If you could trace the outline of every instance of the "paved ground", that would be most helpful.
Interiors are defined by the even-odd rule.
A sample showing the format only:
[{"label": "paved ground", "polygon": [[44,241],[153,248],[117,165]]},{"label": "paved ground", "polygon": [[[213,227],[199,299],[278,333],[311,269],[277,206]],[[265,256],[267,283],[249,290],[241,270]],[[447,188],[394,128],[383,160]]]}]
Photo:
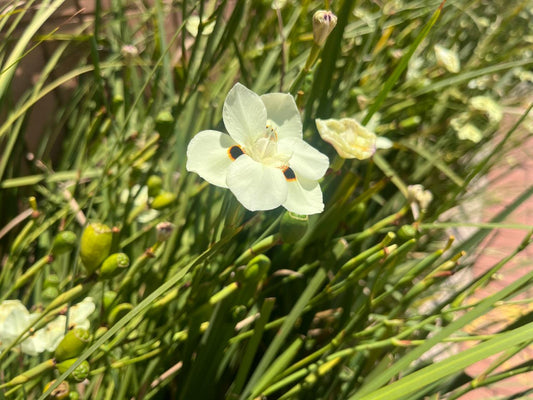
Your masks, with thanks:
[{"label": "paved ground", "polygon": [[[489,175],[489,183],[482,213],[482,221],[488,221],[521,193],[533,184],[533,137],[515,151],[507,161]],[[493,232],[484,243],[481,253],[476,262],[473,269],[474,277],[478,276],[506,256],[521,243],[528,231],[522,230],[501,229]],[[524,274],[531,271],[533,267],[533,244],[508,263],[504,268],[487,287],[477,292],[474,297],[479,299],[497,291]],[[533,371],[501,382],[486,388],[480,388],[462,397],[461,400],[480,400],[501,399],[529,388],[533,388]],[[533,309],[533,300],[524,304],[499,307],[484,318],[476,321],[469,327],[470,331],[480,334],[491,333]],[[533,225],[533,197],[512,213],[506,222]],[[515,357],[504,363],[504,369],[533,358],[533,344]],[[467,372],[473,376],[477,376],[485,371],[498,356],[494,356],[491,360],[478,363],[468,368]],[[526,291],[516,299],[533,299],[533,286]],[[533,399],[533,394],[526,397],[520,397],[524,399]]]}]

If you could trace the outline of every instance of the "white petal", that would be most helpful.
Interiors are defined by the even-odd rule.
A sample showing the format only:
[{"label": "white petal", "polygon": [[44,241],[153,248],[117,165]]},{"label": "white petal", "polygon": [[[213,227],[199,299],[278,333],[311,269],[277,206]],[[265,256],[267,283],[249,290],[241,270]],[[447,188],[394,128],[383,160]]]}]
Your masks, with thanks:
[{"label": "white petal", "polygon": [[257,162],[246,155],[242,155],[235,160],[228,169],[227,180],[227,184],[229,188],[243,206],[249,210],[253,211],[260,210],[269,210],[280,206],[287,199],[287,182],[281,169],[267,166]]},{"label": "white petal", "polygon": [[315,214],[322,212],[324,208],[322,192],[318,182],[300,177],[292,181],[288,182],[288,194],[287,199],[283,205],[287,210],[298,214],[305,215]]},{"label": "white petal", "polygon": [[267,118],[275,123],[279,139],[290,137],[302,138],[302,124],[300,114],[294,99],[290,94],[278,93],[273,93],[269,94],[261,95],[261,99],[265,105],[267,112]]},{"label": "white petal", "polygon": [[228,154],[228,149],[237,143],[227,135],[217,131],[207,130],[197,133],[190,142],[187,149],[187,162],[186,167],[188,171],[195,172],[210,183],[217,186],[227,188],[226,181],[226,176],[227,170],[232,161]]},{"label": "white petal", "polygon": [[244,146],[251,143],[258,137],[264,134],[266,126],[267,114],[265,106],[258,95],[238,82],[230,91],[225,100],[223,110],[223,118],[226,129],[231,137],[237,142]]},{"label": "white petal", "polygon": [[289,161],[289,165],[298,176],[313,180],[317,180],[323,176],[329,166],[329,160],[327,156],[323,154],[301,139],[293,138],[288,138],[278,141],[278,152],[292,155]]},{"label": "white petal", "polygon": [[85,299],[69,308],[69,325],[74,325],[78,326],[87,324],[87,319],[94,311],[96,307],[91,297],[86,297]]}]

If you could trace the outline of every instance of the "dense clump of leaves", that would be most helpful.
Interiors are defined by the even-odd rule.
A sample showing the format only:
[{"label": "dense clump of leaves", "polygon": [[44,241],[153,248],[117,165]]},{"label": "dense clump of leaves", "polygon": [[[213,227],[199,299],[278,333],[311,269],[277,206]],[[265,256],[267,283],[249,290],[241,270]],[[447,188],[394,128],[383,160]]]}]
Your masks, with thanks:
[{"label": "dense clump of leaves", "polygon": [[[40,315],[10,345],[2,344],[0,395],[8,398],[43,397],[66,379],[74,393],[73,371],[81,365],[84,379],[78,390],[83,398],[258,398],[415,399],[430,395],[456,397],[470,389],[531,370],[529,363],[494,373],[494,366],[476,380],[462,372],[466,366],[506,349],[500,363],[530,344],[532,328],[527,315],[493,335],[469,335],[462,328],[495,307],[505,304],[531,283],[531,272],[479,303],[469,304],[467,297],[530,243],[531,234],[524,235],[524,243],[476,281],[447,284],[450,276],[469,269],[478,245],[490,230],[482,230],[458,244],[444,228],[462,226],[466,221],[446,221],[454,207],[472,198],[472,183],[487,173],[525,133],[518,128],[530,109],[527,104],[520,120],[498,137],[502,105],[524,106],[524,93],[531,88],[531,42],[523,39],[532,27],[531,1],[495,2],[386,1],[378,3],[347,0],[332,4],[338,20],[322,48],[313,42],[312,13],[325,5],[320,2],[247,2],[211,1],[168,3],[156,1],[153,8],[115,3],[103,10],[98,1],[93,20],[66,34],[65,27],[46,24],[65,1],[56,0],[1,7],[0,30],[7,39],[0,44],[0,199],[2,206],[0,298],[18,299]],[[329,156],[332,167],[322,181],[326,211],[307,220],[285,215],[281,209],[258,213],[247,212],[229,193],[206,184],[185,170],[187,142],[201,129],[222,129],[222,100],[237,80],[259,93],[291,91],[302,112],[305,139]],[[98,304],[91,318],[91,341],[58,370],[49,351],[33,356],[16,354],[31,329],[37,331],[87,295]],[[315,118],[356,118],[368,128],[394,142],[392,148],[379,150],[370,161],[340,160],[331,145],[321,141],[315,126]],[[33,86],[16,99],[10,95],[17,72],[38,49],[47,49],[46,62]],[[29,158],[25,140],[32,111],[48,100],[50,92],[57,97],[57,109],[46,121]],[[452,341],[482,341],[476,347],[434,363],[425,352],[443,353]],[[434,195],[426,210],[408,192],[411,184],[421,184]],[[530,186],[489,225],[502,228],[504,217],[533,194]],[[86,234],[89,221],[107,225],[105,247]],[[437,58],[436,45],[451,51],[454,67]],[[477,128],[479,141],[464,138],[463,126]],[[82,263],[85,253],[97,259],[90,267]],[[61,90],[74,79],[77,85],[65,96]],[[58,241],[69,230],[68,241]]]}]

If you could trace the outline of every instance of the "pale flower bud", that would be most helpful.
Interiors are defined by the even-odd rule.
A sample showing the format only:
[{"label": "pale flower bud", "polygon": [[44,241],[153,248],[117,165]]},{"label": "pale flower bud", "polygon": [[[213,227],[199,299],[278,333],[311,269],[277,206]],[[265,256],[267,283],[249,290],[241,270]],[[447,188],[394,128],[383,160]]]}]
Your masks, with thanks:
[{"label": "pale flower bud", "polygon": [[360,160],[368,159],[375,153],[376,147],[376,135],[371,131],[363,126],[354,119],[348,118],[344,118],[339,120],[333,119],[324,120],[316,119],[316,125],[321,138],[332,145],[335,149],[341,158],[350,159],[356,158]]},{"label": "pale flower bud", "polygon": [[330,11],[322,10],[318,10],[313,16],[313,38],[315,43],[319,46],[323,46],[327,38],[332,31],[336,25],[337,21],[337,17]]}]

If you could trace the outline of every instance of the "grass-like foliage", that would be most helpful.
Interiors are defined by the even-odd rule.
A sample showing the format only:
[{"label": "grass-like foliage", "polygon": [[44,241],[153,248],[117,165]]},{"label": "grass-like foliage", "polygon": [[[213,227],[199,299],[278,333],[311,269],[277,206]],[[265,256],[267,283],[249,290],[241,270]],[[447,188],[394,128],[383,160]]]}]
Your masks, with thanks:
[{"label": "grass-like foliage", "polygon": [[[533,8],[530,0],[440,0],[236,1],[95,1],[88,9],[67,8],[78,2],[44,0],[0,3],[0,399],[82,398],[87,399],[392,399],[459,398],[467,391],[531,371],[532,361],[510,367],[504,362],[525,349],[533,338],[532,312],[487,335],[464,328],[493,309],[516,302],[516,296],[532,286],[531,270],[495,294],[473,303],[470,296],[531,242],[532,230],[524,225],[507,225],[504,218],[533,195],[533,186],[528,187],[502,212],[467,237],[455,241],[451,229],[476,226],[457,207],[479,200],[488,171],[533,133],[528,128],[533,75]],[[187,145],[198,132],[206,130],[229,131],[222,121],[225,98],[237,81],[257,94],[291,93],[300,112],[304,140],[329,158],[330,168],[319,180],[325,211],[307,216],[295,215],[280,207],[265,211],[247,211],[230,190],[214,186],[187,170]],[[353,118],[383,142],[369,159],[343,159],[319,134],[315,120]],[[484,238],[495,228],[523,229],[524,240],[482,276],[468,278]],[[499,357],[479,377],[466,374],[465,367],[499,353]],[[36,58],[45,60],[28,83],[20,77],[29,76]],[[501,124],[510,110],[520,110],[511,123]],[[316,20],[313,32],[313,14],[319,9],[332,10]],[[466,351],[456,352],[458,341],[472,344]],[[330,31],[322,26],[333,21],[337,25]],[[236,159],[246,148],[232,153]]]}]

